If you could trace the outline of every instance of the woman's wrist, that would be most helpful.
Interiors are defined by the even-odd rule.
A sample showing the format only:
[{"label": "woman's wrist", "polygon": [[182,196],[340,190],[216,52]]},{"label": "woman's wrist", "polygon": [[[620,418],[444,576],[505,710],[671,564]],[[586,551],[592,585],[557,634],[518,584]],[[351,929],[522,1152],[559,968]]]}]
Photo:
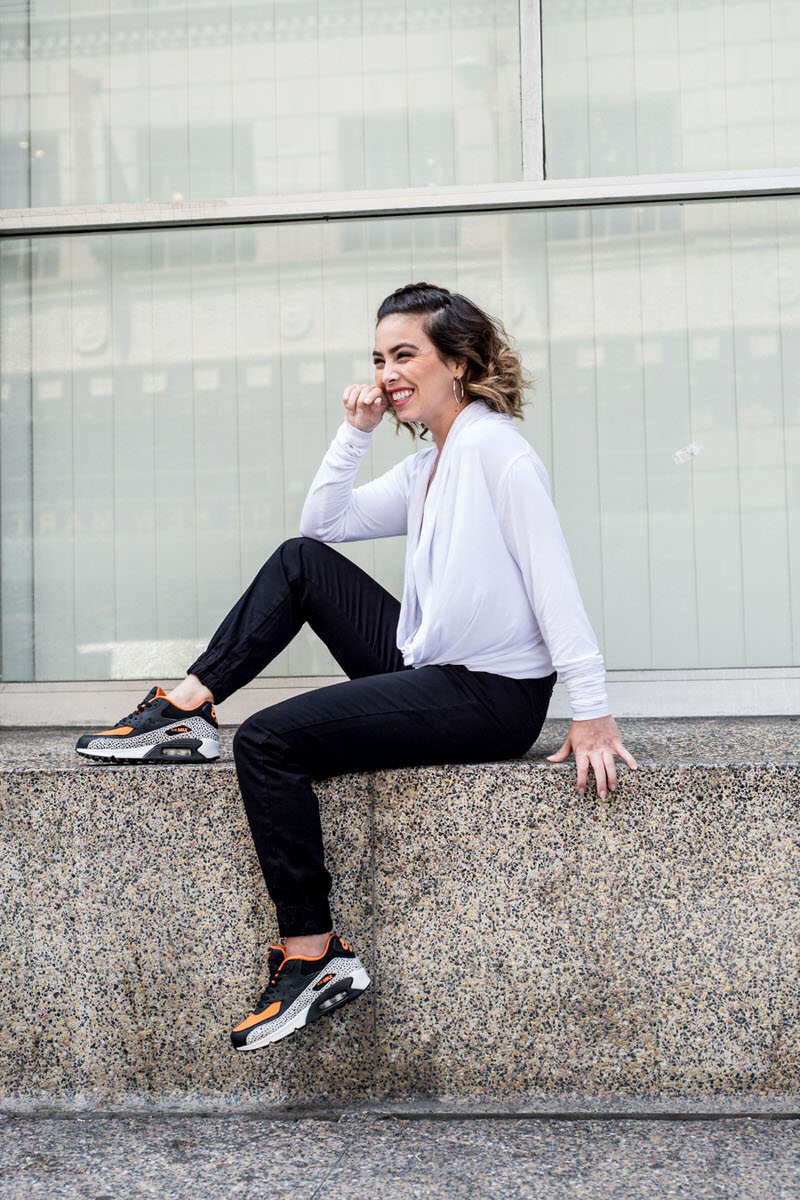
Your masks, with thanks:
[{"label": "woman's wrist", "polygon": [[361,447],[369,445],[373,434],[374,430],[362,430],[345,417],[341,428],[342,434],[345,438],[350,440],[351,444]]}]

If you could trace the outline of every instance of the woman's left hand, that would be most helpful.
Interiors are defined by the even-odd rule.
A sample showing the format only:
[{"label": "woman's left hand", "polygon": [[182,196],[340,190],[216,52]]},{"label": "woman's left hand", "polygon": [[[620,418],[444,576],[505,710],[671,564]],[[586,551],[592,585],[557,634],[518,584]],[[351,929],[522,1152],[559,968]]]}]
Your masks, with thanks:
[{"label": "woman's left hand", "polygon": [[614,791],[617,785],[615,755],[623,758],[630,768],[637,769],[638,765],[628,750],[623,746],[614,717],[610,715],[599,718],[572,721],[565,741],[559,751],[546,757],[549,762],[559,763],[568,758],[570,753],[574,753],[577,767],[577,790],[580,795],[585,791],[589,765],[593,768],[596,780],[598,797],[605,798],[607,787]]}]

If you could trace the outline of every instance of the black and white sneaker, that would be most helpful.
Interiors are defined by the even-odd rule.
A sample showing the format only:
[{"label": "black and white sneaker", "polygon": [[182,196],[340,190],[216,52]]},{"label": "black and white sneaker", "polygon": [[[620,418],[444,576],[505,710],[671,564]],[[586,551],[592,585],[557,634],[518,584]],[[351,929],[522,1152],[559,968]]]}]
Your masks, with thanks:
[{"label": "black and white sneaker", "polygon": [[359,957],[334,933],[329,938],[325,951],[318,958],[286,957],[284,947],[270,946],[269,961],[270,981],[257,1002],[256,1011],[235,1027],[231,1034],[233,1046],[238,1050],[253,1050],[286,1037],[318,1018],[332,1012],[360,996],[371,982]]},{"label": "black and white sneaker", "polygon": [[168,700],[164,691],[158,686],[153,688],[132,713],[120,719],[115,727],[98,733],[87,733],[80,737],[74,749],[83,756],[98,761],[182,764],[213,761],[219,758],[220,751],[218,723],[213,705],[209,700],[193,709],[181,708]]}]

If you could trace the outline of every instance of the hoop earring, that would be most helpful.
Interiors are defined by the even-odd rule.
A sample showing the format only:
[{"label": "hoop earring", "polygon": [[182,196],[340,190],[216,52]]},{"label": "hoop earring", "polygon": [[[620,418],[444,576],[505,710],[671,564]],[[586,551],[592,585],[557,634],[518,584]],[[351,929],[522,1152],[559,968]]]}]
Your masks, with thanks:
[{"label": "hoop earring", "polygon": [[[463,404],[464,398],[464,388],[463,383],[459,377],[454,377],[453,382],[453,389],[454,399],[457,404]],[[460,400],[456,394],[456,382],[457,378],[459,383],[461,392],[461,397]]]}]

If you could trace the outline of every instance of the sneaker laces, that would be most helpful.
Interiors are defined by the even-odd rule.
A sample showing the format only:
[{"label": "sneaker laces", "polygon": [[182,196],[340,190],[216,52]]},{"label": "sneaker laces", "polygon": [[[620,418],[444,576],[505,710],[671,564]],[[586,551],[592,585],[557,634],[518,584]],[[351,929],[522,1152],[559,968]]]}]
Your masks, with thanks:
[{"label": "sneaker laces", "polygon": [[285,956],[278,961],[278,956],[271,951],[269,958],[270,976],[269,981],[259,998],[256,1007],[254,1011],[259,1012],[263,1011],[267,1006],[267,1002],[274,993],[279,985],[281,973],[286,962]]},{"label": "sneaker laces", "polygon": [[116,724],[120,726],[130,723],[131,719],[135,719],[144,709],[156,700],[162,698],[156,696],[157,688],[153,687],[143,701],[138,704],[134,710],[125,716],[119,719]]}]

